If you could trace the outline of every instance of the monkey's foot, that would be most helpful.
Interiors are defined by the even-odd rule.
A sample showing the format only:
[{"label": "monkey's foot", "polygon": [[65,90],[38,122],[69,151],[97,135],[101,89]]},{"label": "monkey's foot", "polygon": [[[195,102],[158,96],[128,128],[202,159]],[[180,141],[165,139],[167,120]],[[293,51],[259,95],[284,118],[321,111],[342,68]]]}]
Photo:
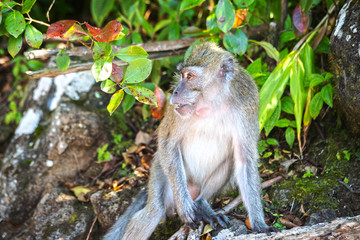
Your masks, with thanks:
[{"label": "monkey's foot", "polygon": [[189,231],[190,230],[188,226],[184,225],[183,225],[176,233],[171,236],[168,240],[185,240],[187,238]]}]

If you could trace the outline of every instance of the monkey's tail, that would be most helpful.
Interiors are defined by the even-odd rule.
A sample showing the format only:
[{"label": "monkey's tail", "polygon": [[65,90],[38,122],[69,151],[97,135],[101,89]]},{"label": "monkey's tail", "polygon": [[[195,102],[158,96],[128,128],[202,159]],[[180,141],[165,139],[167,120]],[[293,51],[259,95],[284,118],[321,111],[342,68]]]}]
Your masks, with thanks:
[{"label": "monkey's tail", "polygon": [[148,198],[147,189],[142,189],[138,194],[133,202],[111,228],[109,232],[104,236],[103,240],[120,240],[122,237],[125,231],[125,229],[130,220],[135,213],[142,209],[143,209],[146,204],[147,198]]}]

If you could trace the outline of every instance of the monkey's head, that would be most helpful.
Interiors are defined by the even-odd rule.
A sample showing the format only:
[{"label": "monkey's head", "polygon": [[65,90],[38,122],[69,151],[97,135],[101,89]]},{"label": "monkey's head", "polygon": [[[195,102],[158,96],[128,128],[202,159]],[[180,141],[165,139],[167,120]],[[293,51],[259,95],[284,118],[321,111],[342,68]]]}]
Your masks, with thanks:
[{"label": "monkey's head", "polygon": [[202,44],[195,46],[191,54],[179,68],[179,74],[176,76],[179,81],[174,91],[169,104],[175,105],[175,109],[178,114],[183,117],[188,117],[194,115],[194,114],[200,117],[208,117],[212,111],[213,108],[221,97],[221,94],[229,90],[230,83],[234,76],[235,70],[234,64],[237,64],[232,54],[222,49],[213,43],[207,42]]}]

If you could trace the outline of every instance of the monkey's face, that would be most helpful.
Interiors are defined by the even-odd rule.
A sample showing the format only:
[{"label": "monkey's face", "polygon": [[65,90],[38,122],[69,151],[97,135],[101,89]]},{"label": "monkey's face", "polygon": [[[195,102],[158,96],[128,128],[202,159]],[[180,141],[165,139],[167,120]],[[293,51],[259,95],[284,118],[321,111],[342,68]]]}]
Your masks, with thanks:
[{"label": "monkey's face", "polygon": [[197,104],[201,95],[203,87],[202,79],[198,77],[203,75],[203,67],[191,66],[193,67],[188,67],[181,69],[179,77],[179,82],[174,91],[172,96],[170,100],[170,104],[175,105],[175,109],[178,114],[183,117],[191,116],[195,113]]}]

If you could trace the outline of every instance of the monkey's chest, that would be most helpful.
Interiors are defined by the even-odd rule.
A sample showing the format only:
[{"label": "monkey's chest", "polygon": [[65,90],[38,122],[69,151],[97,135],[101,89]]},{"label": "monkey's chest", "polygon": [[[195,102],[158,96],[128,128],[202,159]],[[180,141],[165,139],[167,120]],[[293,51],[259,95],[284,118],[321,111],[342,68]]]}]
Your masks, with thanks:
[{"label": "monkey's chest", "polygon": [[232,148],[230,135],[225,131],[222,132],[217,129],[212,128],[192,130],[187,131],[192,133],[185,136],[182,142],[181,148],[184,165],[188,181],[190,181],[202,185],[221,172],[221,174],[228,174],[228,167],[227,165],[229,157]]}]

